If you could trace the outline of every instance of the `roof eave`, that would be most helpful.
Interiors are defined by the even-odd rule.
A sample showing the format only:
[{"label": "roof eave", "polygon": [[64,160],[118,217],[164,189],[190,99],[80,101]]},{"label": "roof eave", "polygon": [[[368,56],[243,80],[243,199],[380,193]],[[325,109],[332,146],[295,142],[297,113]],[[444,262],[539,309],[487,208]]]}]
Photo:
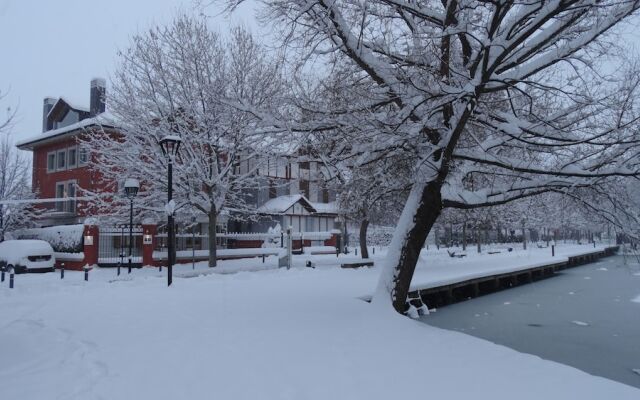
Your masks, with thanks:
[{"label": "roof eave", "polygon": [[22,150],[33,151],[35,147],[42,145],[49,144],[68,137],[73,136],[92,128],[98,127],[102,129],[115,129],[115,127],[113,126],[97,124],[92,124],[84,127],[76,128],[69,131],[61,132],[55,135],[37,139],[26,142],[20,142],[16,144],[16,148]]}]

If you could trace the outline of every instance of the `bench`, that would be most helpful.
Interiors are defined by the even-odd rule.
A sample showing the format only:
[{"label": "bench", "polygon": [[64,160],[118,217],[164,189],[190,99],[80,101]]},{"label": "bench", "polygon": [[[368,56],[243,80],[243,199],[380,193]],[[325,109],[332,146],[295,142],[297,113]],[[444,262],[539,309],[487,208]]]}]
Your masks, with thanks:
[{"label": "bench", "polygon": [[349,268],[353,269],[363,267],[371,267],[375,264],[374,263],[373,261],[366,261],[362,262],[348,263],[341,264],[341,268]]}]

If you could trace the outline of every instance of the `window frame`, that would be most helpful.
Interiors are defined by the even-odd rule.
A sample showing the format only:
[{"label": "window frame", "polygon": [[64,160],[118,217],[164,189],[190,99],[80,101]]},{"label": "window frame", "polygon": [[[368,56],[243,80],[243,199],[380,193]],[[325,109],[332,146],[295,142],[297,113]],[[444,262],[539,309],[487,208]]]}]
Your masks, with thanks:
[{"label": "window frame", "polygon": [[[77,163],[78,167],[82,167],[87,165],[89,163],[89,159],[90,155],[89,148],[86,146],[80,145],[76,147],[78,148],[77,155],[78,158]],[[82,158],[83,154],[85,158],[83,162]]]},{"label": "window frame", "polygon": [[[56,150],[56,171],[63,171],[67,169],[67,150],[65,147],[64,149],[60,149]],[[60,155],[62,154],[64,158],[64,165],[60,167],[60,159],[61,161]]]},{"label": "window frame", "polygon": [[[73,146],[68,148],[67,149],[67,154],[66,159],[67,169],[73,169],[78,167],[78,148],[77,146]],[[72,166],[70,162],[71,160],[71,154],[73,150],[75,152],[75,156],[73,158],[73,164]]]},{"label": "window frame", "polygon": [[[77,203],[75,199],[77,194],[77,180],[74,179],[65,181],[66,195],[65,197],[74,198],[74,199],[68,200],[65,201],[65,212],[74,214],[76,210]],[[70,195],[70,190],[72,184],[73,186],[73,196]]]},{"label": "window frame", "polygon": [[[57,156],[57,150],[53,150],[55,151],[51,151],[47,152],[46,161],[46,169],[47,173],[51,173],[56,171],[57,163],[57,159],[56,154]],[[49,160],[52,155],[53,157],[53,167],[51,168],[50,169]]]},{"label": "window frame", "polygon": [[[61,199],[65,197],[66,191],[66,181],[62,181],[60,182],[56,182],[55,185],[55,198],[57,199]],[[56,200],[55,203],[55,211],[58,212],[64,212],[65,206],[65,201],[63,200]],[[57,189],[62,186],[62,195],[59,194],[59,190]]]}]

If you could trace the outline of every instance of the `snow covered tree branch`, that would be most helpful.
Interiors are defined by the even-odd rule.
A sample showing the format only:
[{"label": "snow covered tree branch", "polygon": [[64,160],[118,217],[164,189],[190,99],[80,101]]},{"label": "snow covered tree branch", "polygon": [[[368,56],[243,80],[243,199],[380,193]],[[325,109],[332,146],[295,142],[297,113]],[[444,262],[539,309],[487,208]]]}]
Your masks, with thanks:
[{"label": "snow covered tree branch", "polygon": [[[141,190],[136,201],[152,213],[163,209],[167,188],[166,173],[167,163],[158,143],[161,138],[168,134],[181,136],[182,144],[174,166],[174,187],[177,209],[189,214],[203,213],[209,217],[209,266],[216,266],[216,225],[221,212],[231,213],[234,218],[245,218],[255,212],[257,202],[248,193],[264,183],[257,173],[277,139],[260,131],[259,119],[235,105],[245,105],[248,109],[274,113],[278,106],[282,83],[280,67],[248,32],[241,28],[234,28],[227,39],[209,30],[205,19],[180,14],[168,26],[159,26],[132,38],[131,47],[120,55],[121,61],[108,102],[113,118],[113,125],[120,128],[119,133],[106,132],[89,135],[94,158],[91,167],[108,181],[126,177],[138,179],[141,183]],[[113,210],[112,199],[104,205]]]},{"label": "snow covered tree branch", "polygon": [[[554,191],[566,192],[571,187],[586,188],[638,176],[638,143],[633,133],[638,129],[636,85],[621,70],[603,77],[600,61],[606,58],[622,63],[625,57],[606,41],[616,36],[614,26],[636,12],[640,2],[633,0],[611,1],[478,1],[474,0],[432,1],[375,0],[364,2],[353,0],[262,0],[265,20],[274,22],[281,35],[283,46],[300,62],[296,70],[305,73],[315,65],[328,65],[327,71],[315,69],[319,87],[335,81],[332,74],[340,74],[342,101],[330,102],[304,95],[303,125],[310,127],[313,135],[325,133],[335,137],[335,149],[340,156],[365,166],[392,157],[400,157],[411,165],[406,179],[413,185],[388,253],[374,303],[391,302],[398,312],[406,311],[406,297],[418,256],[427,236],[444,206],[469,207],[493,205]],[[237,6],[241,0],[226,1],[229,10]],[[626,73],[630,77],[638,70],[631,66]]]}]

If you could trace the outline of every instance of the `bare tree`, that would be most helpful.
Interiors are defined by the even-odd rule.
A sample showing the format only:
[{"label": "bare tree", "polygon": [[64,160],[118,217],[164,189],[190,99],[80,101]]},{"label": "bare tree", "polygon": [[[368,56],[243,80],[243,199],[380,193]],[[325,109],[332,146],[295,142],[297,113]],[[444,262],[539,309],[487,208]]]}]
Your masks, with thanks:
[{"label": "bare tree", "polygon": [[30,164],[26,158],[19,154],[10,140],[10,135],[0,138],[0,241],[3,241],[7,232],[25,227],[32,223],[36,215],[35,211],[28,200],[34,198],[29,180]]},{"label": "bare tree", "polygon": [[[222,38],[207,27],[206,20],[181,14],[166,26],[158,26],[145,33],[133,37],[130,49],[120,53],[121,62],[108,101],[115,125],[121,129],[117,136],[108,133],[90,135],[90,144],[95,155],[91,167],[109,181],[122,177],[137,178],[141,183],[140,203],[151,212],[162,211],[166,199],[166,162],[157,143],[166,135],[180,135],[182,146],[174,167],[175,197],[177,208],[189,213],[201,212],[209,217],[209,267],[216,267],[216,227],[219,215],[224,210],[238,218],[255,212],[256,203],[248,193],[262,184],[257,172],[261,167],[266,150],[275,140],[259,129],[258,119],[242,108],[272,110],[277,107],[281,85],[280,67],[245,29],[235,27],[228,38]],[[113,201],[107,206],[113,209]]]},{"label": "bare tree", "polygon": [[[9,106],[3,111],[5,115],[0,115],[0,134],[8,133],[15,118],[17,110],[13,109]],[[7,94],[6,92],[3,93],[0,89],[0,104],[2,104],[3,100],[6,98]]]}]

